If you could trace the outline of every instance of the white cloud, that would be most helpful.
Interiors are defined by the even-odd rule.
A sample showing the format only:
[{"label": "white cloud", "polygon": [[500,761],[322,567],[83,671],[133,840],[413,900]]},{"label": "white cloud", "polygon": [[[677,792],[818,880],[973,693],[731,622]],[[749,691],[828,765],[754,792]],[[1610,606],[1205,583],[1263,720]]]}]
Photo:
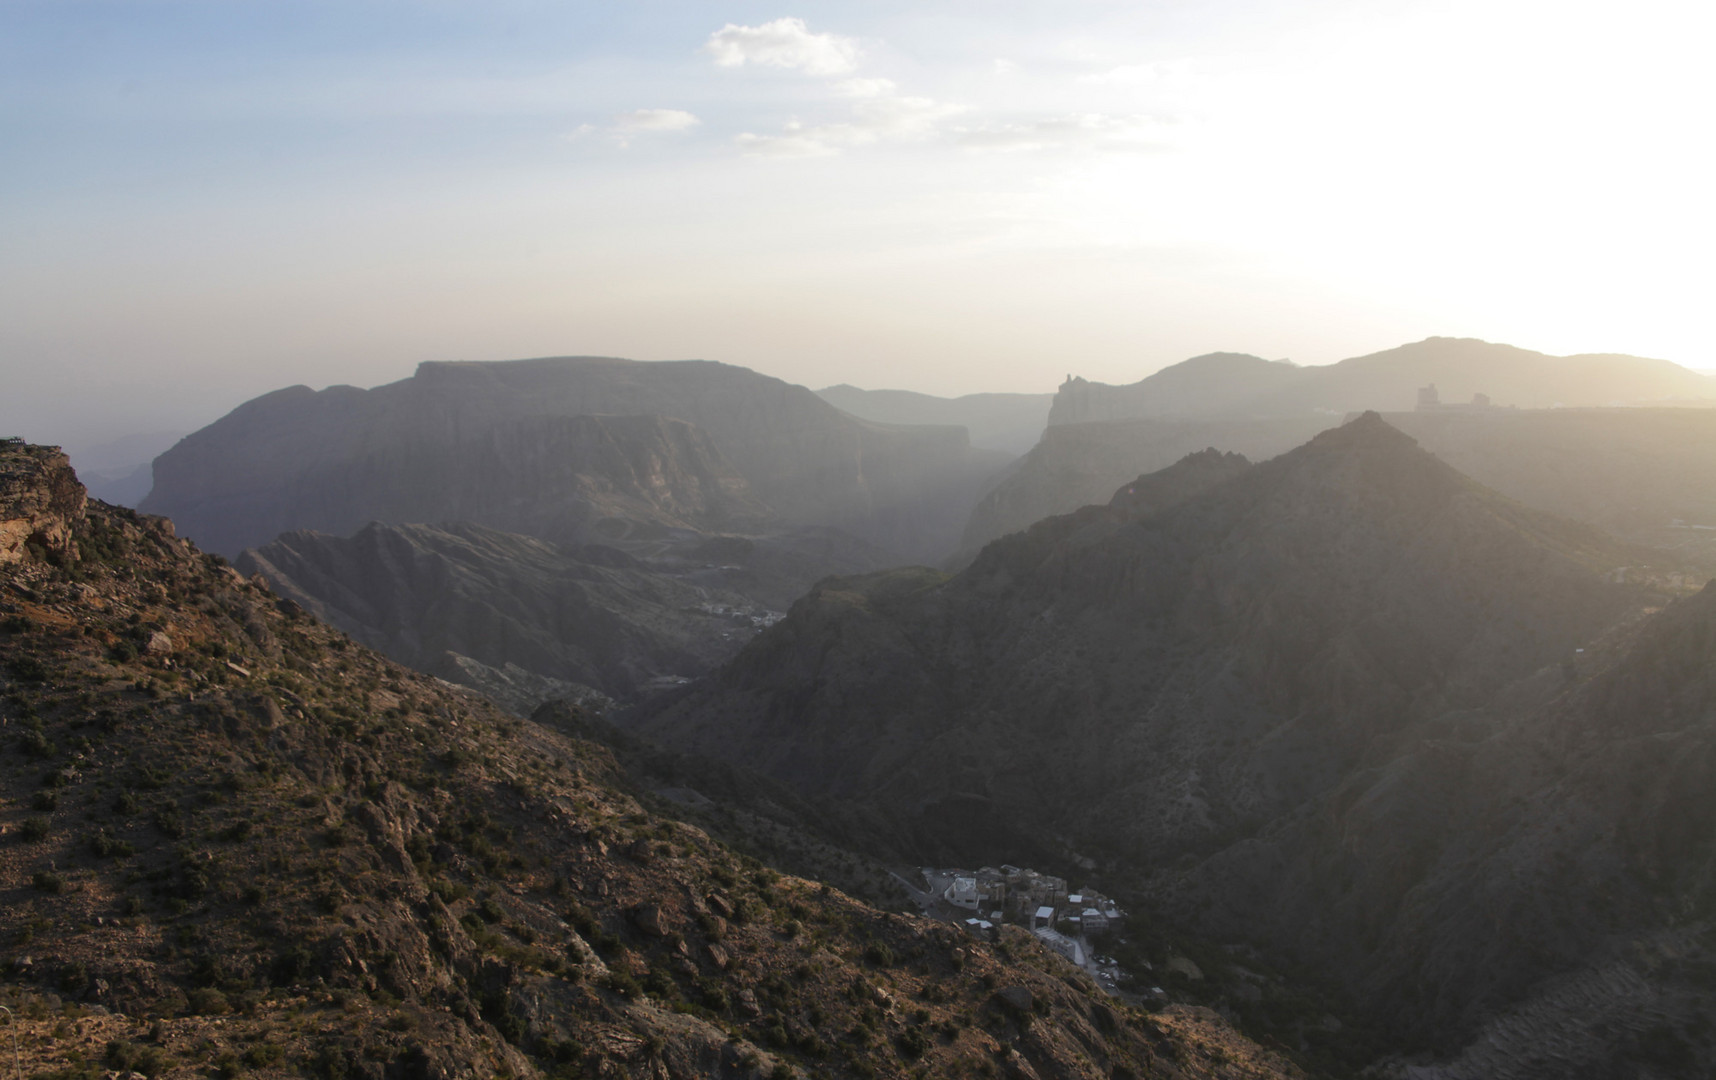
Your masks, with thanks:
[{"label": "white cloud", "polygon": [[753,27],[728,24],[710,36],[703,49],[721,66],[736,67],[753,64],[800,70],[807,74],[822,76],[844,74],[855,69],[860,51],[856,41],[826,33],[812,33],[803,19],[788,17]]},{"label": "white cloud", "polygon": [[929,98],[887,95],[861,98],[853,103],[851,121],[810,126],[795,121],[785,126],[781,135],[741,134],[736,141],[748,153],[763,156],[790,157],[830,156],[846,149],[873,145],[884,142],[924,141],[941,135],[945,121],[966,111],[963,106],[935,101]]},{"label": "white cloud", "polygon": [[891,80],[883,78],[855,78],[836,83],[834,89],[845,97],[864,98],[879,97],[893,94],[897,88],[896,84]]},{"label": "white cloud", "polygon": [[639,109],[615,115],[608,125],[584,123],[566,135],[567,140],[577,140],[600,134],[609,135],[617,146],[623,149],[629,147],[633,137],[663,133],[677,133],[687,131],[701,123],[700,119],[690,112],[672,109]]},{"label": "white cloud", "polygon": [[701,122],[694,114],[685,111],[672,109],[640,109],[615,116],[613,126],[615,130],[629,132],[678,132],[688,130]]},{"label": "white cloud", "polygon": [[955,133],[958,144],[972,149],[1016,152],[1061,149],[1146,151],[1164,149],[1168,145],[1169,125],[1158,118],[1138,115],[1086,114],[1044,118],[1024,122],[960,129]]}]

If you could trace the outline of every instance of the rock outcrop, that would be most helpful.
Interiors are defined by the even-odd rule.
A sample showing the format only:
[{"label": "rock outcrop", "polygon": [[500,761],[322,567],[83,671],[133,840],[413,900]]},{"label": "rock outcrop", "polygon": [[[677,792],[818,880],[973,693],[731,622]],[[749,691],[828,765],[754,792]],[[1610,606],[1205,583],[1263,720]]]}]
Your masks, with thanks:
[{"label": "rock outcrop", "polygon": [[87,497],[64,453],[57,448],[25,445],[19,442],[0,443],[0,564],[20,561],[27,556],[32,545],[44,555],[68,561],[78,558],[72,535],[73,524],[82,518]]}]

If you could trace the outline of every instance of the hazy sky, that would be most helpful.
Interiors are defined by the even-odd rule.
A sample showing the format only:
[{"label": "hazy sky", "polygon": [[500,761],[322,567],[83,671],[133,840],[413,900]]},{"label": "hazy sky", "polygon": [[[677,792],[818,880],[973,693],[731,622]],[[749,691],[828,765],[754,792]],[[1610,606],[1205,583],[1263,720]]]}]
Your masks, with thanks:
[{"label": "hazy sky", "polygon": [[1067,371],[1118,383],[1200,352],[1233,349],[1316,364],[1439,334],[1485,337],[1552,352],[1627,351],[1716,366],[1707,321],[1714,285],[1711,17],[1708,3],[1165,0],[1161,2],[578,2],[0,0],[0,430],[66,443],[205,422],[246,398],[281,385],[391,382],[425,359],[499,359],[565,353],[727,360],[796,381],[953,392],[1052,389]]}]

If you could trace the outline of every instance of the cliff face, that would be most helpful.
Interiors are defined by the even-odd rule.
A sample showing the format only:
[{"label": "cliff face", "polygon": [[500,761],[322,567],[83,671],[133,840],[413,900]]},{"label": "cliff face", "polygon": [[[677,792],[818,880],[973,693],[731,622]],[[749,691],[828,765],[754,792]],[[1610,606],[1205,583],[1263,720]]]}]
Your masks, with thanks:
[{"label": "cliff face", "polygon": [[75,560],[77,554],[72,542],[71,523],[81,519],[87,498],[65,455],[56,448],[10,443],[0,445],[0,564],[17,562],[30,555],[30,546],[61,560]]},{"label": "cliff face", "polygon": [[1418,388],[1435,383],[1444,402],[1467,402],[1476,393],[1486,393],[1496,404],[1530,408],[1625,405],[1716,399],[1716,381],[1668,361],[1604,354],[1559,357],[1473,339],[1431,338],[1424,341],[1326,366],[1300,367],[1237,354],[1213,354],[1174,365],[1131,385],[1113,386],[1073,379],[1061,387],[1050,415],[1050,426],[1091,421],[1168,416],[1266,417],[1321,412],[1335,417],[1364,410],[1400,410],[1412,407]]},{"label": "cliff face", "polygon": [[[1676,814],[1701,823],[1716,758],[1660,732],[1707,723],[1697,642],[1713,640],[1705,627],[1673,662],[1689,688],[1662,692],[1680,718],[1618,730],[1631,708],[1662,712],[1644,677],[1603,692],[1588,680],[1613,666],[1658,594],[1611,580],[1638,557],[1594,530],[1528,510],[1469,481],[1371,414],[1254,468],[1211,454],[1180,464],[1215,474],[1213,486],[1144,477],[1130,492],[993,543],[958,576],[902,572],[824,583],[722,671],[679,698],[640,709],[636,725],[903,821],[902,828],[933,840],[954,803],[980,805],[989,846],[1054,846],[1061,835],[1116,876],[1133,875],[1171,916],[1310,965],[1410,1045],[1438,1045],[1458,1069],[1460,1046],[1492,1047],[1485,1076],[1594,1076],[1646,1058],[1638,1033],[1667,1022],[1695,1061],[1716,1061],[1716,1049],[1691,1020],[1713,1003],[1697,972],[1664,973],[1626,952],[1628,939],[1687,949],[1674,910],[1703,910],[1704,832],[1675,832]],[[1636,786],[1655,768],[1674,771],[1667,802]],[[1694,888],[1646,902],[1664,872]],[[1604,721],[1579,700],[1616,701]],[[1509,1016],[1529,1014],[1529,1024],[1504,1039]],[[1572,733],[1608,730],[1568,752]],[[1610,836],[1587,860],[1582,843]],[[944,844],[973,842],[944,829]]]},{"label": "cliff face", "polygon": [[1115,1000],[1016,929],[992,946],[945,924],[883,912],[740,855],[699,828],[652,813],[627,791],[611,755],[552,726],[508,718],[471,696],[381,659],[175,537],[165,522],[94,503],[72,513],[47,451],[0,447],[0,507],[46,506],[82,557],[69,567],[30,551],[0,566],[0,697],[9,752],[0,759],[1,935],[22,943],[0,980],[31,1073],[143,1072],[171,1079],[242,1072],[383,1080],[571,1077],[960,1076],[996,1067],[1020,1077],[1294,1077],[1296,1068],[1241,1038],[1210,1011],[1173,1008],[1151,1016]]},{"label": "cliff face", "polygon": [[234,551],[298,527],[344,535],[373,520],[391,522],[474,521],[569,542],[624,538],[636,529],[758,527],[773,515],[703,432],[688,423],[649,416],[521,416],[504,420],[403,413],[355,416],[331,402],[286,392],[255,401],[208,429],[192,434],[157,461],[156,485],[144,506],[177,512],[212,549]]},{"label": "cliff face", "polygon": [[892,428],[847,417],[806,390],[729,365],[699,362],[649,364],[595,357],[499,363],[423,364],[412,378],[370,390],[293,388],[255,399],[157,458],[154,489],[143,505],[151,512],[172,514],[187,534],[231,554],[297,527],[344,534],[371,520],[393,522],[466,520],[557,539],[583,539],[604,517],[739,532],[767,521],[834,526],[918,558],[946,551],[995,457],[972,451],[959,428]]}]

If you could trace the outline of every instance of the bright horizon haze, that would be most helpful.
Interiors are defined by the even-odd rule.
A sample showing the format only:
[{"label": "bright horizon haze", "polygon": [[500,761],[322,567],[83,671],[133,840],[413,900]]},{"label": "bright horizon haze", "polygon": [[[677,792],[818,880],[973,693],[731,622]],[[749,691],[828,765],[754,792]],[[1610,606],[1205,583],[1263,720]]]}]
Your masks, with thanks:
[{"label": "bright horizon haze", "polygon": [[1705,143],[1716,78],[1702,54],[1713,16],[1693,3],[1393,2],[907,3],[696,3],[98,2],[25,2],[0,5],[0,429],[68,445],[202,425],[256,394],[294,383],[375,385],[408,376],[419,361],[581,354],[724,361],[815,387],[838,383],[941,394],[1052,390],[1066,373],[1122,384],[1199,353],[1227,350],[1322,364],[1437,335],[1480,337],[1553,353],[1624,352],[1716,367],[1703,315],[1712,286],[1714,167]]}]

